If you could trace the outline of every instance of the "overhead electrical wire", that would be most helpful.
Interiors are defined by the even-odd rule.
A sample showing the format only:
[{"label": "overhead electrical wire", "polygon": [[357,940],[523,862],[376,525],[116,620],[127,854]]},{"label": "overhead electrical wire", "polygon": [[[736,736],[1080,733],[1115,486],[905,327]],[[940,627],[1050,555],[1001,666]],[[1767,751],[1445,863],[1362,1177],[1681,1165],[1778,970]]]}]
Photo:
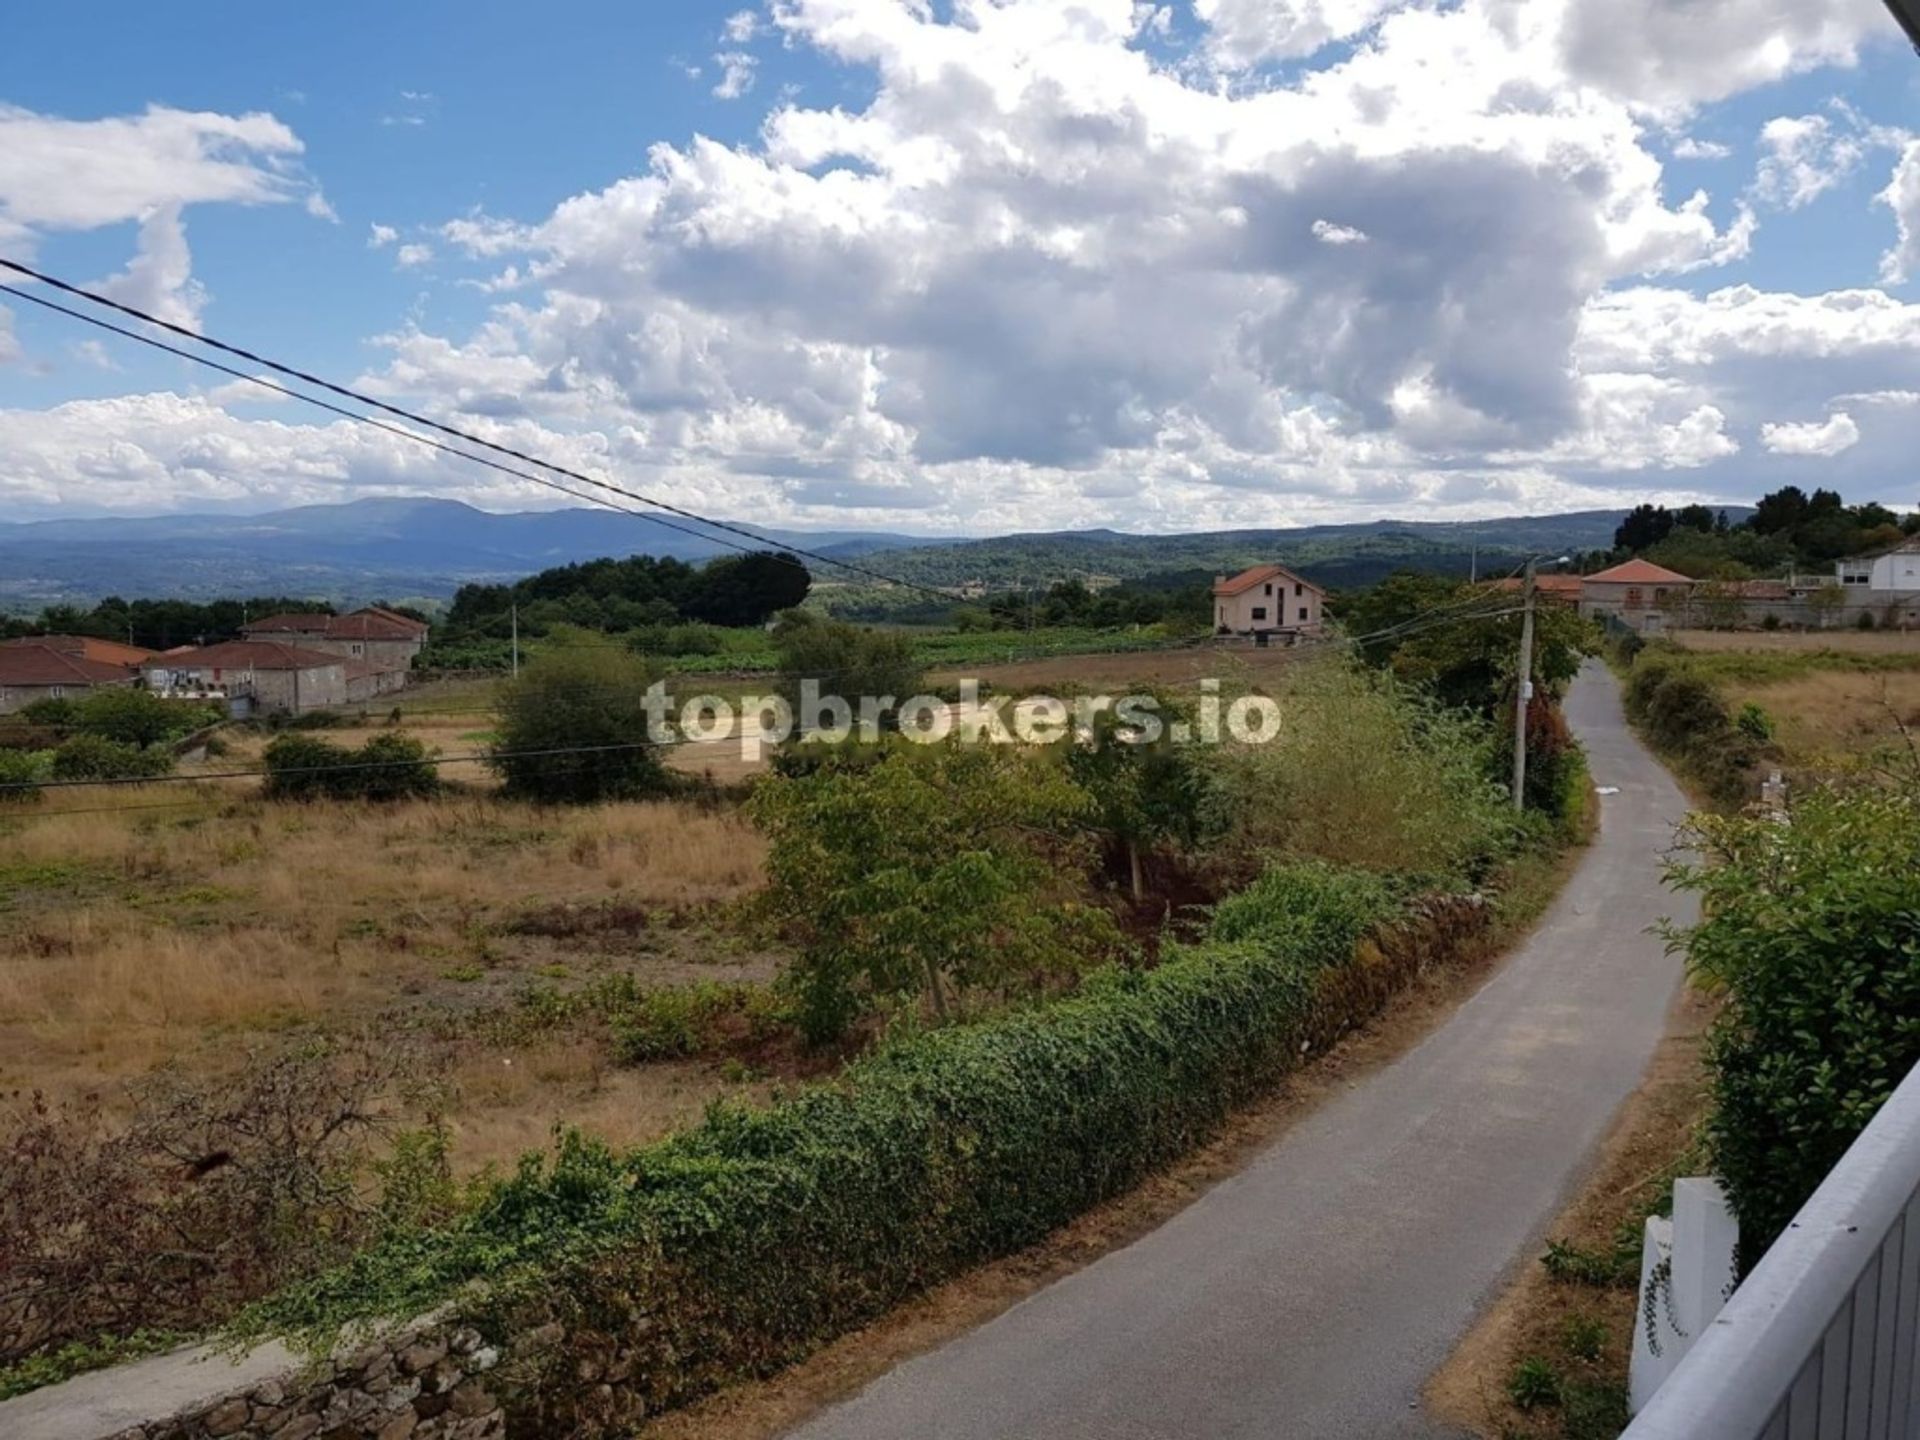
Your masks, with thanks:
[{"label": "overhead electrical wire", "polygon": [[[739,536],[752,543],[745,545],[683,528],[649,514],[647,518],[700,539],[747,552],[785,552],[883,583],[931,595],[950,603],[955,597],[944,591],[796,545],[781,545],[742,526],[704,516],[680,506],[483,437],[194,330],[2,256],[0,266],[62,292],[306,384],[473,445],[714,530]],[[289,397],[501,471],[625,513],[640,513],[563,487],[361,414],[68,307],[13,285],[0,285],[7,294]]]}]

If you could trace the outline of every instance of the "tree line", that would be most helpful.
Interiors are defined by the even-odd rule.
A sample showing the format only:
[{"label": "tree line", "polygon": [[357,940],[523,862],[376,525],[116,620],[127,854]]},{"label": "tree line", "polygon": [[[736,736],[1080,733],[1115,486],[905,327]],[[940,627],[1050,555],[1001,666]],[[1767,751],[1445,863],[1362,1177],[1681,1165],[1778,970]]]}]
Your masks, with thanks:
[{"label": "tree line", "polygon": [[1903,517],[1882,504],[1870,501],[1849,505],[1838,491],[1817,488],[1811,495],[1790,484],[1763,496],[1749,516],[1733,523],[1725,510],[1697,504],[1672,509],[1646,502],[1632,509],[1615,531],[1613,550],[1578,556],[1578,569],[1590,572],[1637,555],[1694,578],[1738,579],[1802,566],[1825,569],[1838,559],[1895,545],[1920,530],[1920,510]]}]

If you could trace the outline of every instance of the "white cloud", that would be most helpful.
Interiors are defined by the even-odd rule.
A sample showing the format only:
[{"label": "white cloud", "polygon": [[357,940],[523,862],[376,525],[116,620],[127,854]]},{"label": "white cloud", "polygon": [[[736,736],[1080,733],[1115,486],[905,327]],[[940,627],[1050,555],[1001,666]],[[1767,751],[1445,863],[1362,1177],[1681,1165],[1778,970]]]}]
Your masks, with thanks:
[{"label": "white cloud", "polygon": [[1847,177],[1864,158],[1866,147],[1860,136],[1840,130],[1823,114],[1795,117],[1779,116],[1765,123],[1760,133],[1761,156],[1754,185],[1755,193],[1766,202],[1789,209],[1798,209]]},{"label": "white cloud", "polygon": [[0,104],[0,243],[14,253],[33,254],[39,237],[50,232],[89,230],[138,221],[136,251],[122,272],[98,283],[103,292],[180,324],[196,326],[206,295],[193,276],[182,211],[189,205],[223,203],[253,205],[300,201],[310,215],[332,219],[331,207],[298,164],[303,145],[287,126],[266,113],[233,116],[152,106],[137,116],[76,121]]},{"label": "white cloud", "polygon": [[1920,139],[1907,142],[1888,184],[1876,197],[1877,202],[1888,206],[1893,212],[1897,234],[1896,243],[1883,254],[1880,266],[1882,279],[1891,284],[1903,284],[1920,270]]},{"label": "white cloud", "polygon": [[[408,266],[444,251],[483,270],[461,280],[495,296],[477,326],[390,334],[366,385],[673,489],[698,508],[781,523],[901,524],[929,530],[1284,523],[1382,513],[1467,514],[1613,504],[1683,483],[1696,493],[1749,491],[1794,462],[1755,435],[1818,398],[1885,391],[1920,365],[1920,310],[1875,289],[1795,296],[1730,285],[1702,294],[1661,279],[1734,263],[1761,241],[1755,204],[1788,205],[1834,167],[1836,140],[1879,145],[1878,132],[1842,108],[1821,113],[1825,147],[1763,146],[1777,172],[1752,198],[1676,187],[1662,157],[1720,158],[1720,147],[1685,132],[1731,133],[1726,115],[1701,113],[1719,95],[1825,64],[1847,64],[1878,13],[1851,0],[1705,0],[1682,25],[1671,0],[1203,0],[1191,12],[1127,0],[774,0],[724,23],[718,94],[739,98],[757,76],[747,47],[768,36],[861,72],[857,101],[824,108],[781,96],[752,141],[658,143],[640,168],[538,215],[464,214],[406,246],[397,227],[375,226],[367,243]],[[30,455],[16,485],[110,487],[121,472],[166,475],[184,490],[268,487],[279,498],[397,484],[524,505],[534,496],[452,465],[413,469],[335,427],[205,417],[223,391],[183,418],[160,400],[0,425],[0,453]],[[1920,412],[1885,403],[1835,470],[1878,463],[1920,437]],[[184,442],[193,423],[220,438],[213,449]]]},{"label": "white cloud", "polygon": [[406,243],[399,246],[395,253],[394,261],[396,268],[403,269],[417,268],[430,263],[434,257],[434,251],[430,245],[423,243]]},{"label": "white cloud", "polygon": [[1845,412],[1836,412],[1822,422],[1796,423],[1783,422],[1763,424],[1760,432],[1763,445],[1773,453],[1786,456],[1830,458],[1851,448],[1860,441],[1860,433],[1855,421]]},{"label": "white cloud", "polygon": [[0,366],[18,360],[22,354],[14,332],[12,310],[0,305]]},{"label": "white cloud", "polygon": [[1337,246],[1364,243],[1368,238],[1365,232],[1356,228],[1317,218],[1310,228],[1313,235],[1324,243]]},{"label": "white cloud", "polygon": [[755,83],[758,61],[751,53],[737,51],[725,51],[714,54],[714,61],[721,69],[721,78],[711,91],[716,97],[729,100],[740,98],[750,91]]},{"label": "white cloud", "polygon": [[1673,144],[1671,153],[1676,159],[1689,160],[1716,160],[1728,158],[1733,152],[1729,145],[1692,136],[1683,136]]}]

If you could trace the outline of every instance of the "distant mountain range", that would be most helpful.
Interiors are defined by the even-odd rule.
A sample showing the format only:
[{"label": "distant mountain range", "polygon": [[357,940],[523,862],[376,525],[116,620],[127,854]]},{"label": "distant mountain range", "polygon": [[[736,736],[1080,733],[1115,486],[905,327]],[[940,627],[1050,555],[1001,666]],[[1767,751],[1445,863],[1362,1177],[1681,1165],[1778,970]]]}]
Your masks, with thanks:
[{"label": "distant mountain range", "polygon": [[[463,582],[513,579],[556,565],[603,556],[648,553],[698,561],[734,551],[727,543],[696,538],[650,518],[591,508],[494,514],[446,499],[371,499],[250,516],[194,515],[0,524],[0,608],[27,611],[55,601],[94,601],[104,596],[206,598],[219,595],[290,594],[337,602],[445,598]],[[856,531],[799,532],[744,525],[771,547],[798,546],[928,585],[1042,586],[1072,576],[1130,579],[1216,573],[1266,561],[1289,563],[1328,585],[1365,583],[1401,565],[1465,574],[1477,557],[1483,571],[1497,566],[1502,556],[1608,547],[1622,511],[1587,511],[1563,515],[1464,522],[1384,522],[1150,536],[1097,529],[960,541]],[[816,565],[819,579],[854,579]]]}]

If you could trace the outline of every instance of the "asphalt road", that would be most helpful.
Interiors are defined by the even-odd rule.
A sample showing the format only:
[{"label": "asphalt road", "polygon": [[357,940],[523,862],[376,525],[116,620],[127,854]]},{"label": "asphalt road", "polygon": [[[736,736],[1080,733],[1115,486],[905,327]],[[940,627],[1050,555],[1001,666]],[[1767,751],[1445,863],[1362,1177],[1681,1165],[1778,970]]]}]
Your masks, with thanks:
[{"label": "asphalt road", "polygon": [[1659,862],[1686,807],[1677,787],[1625,727],[1614,682],[1594,664],[1573,685],[1567,713],[1589,751],[1596,785],[1620,787],[1603,801],[1600,836],[1532,938],[1438,1030],[1408,1054],[1321,1106],[1240,1172],[1149,1235],[1025,1300],[989,1323],[899,1367],[794,1432],[795,1440],[996,1440],[1031,1437],[1352,1440],[1441,1434],[1421,1413],[1418,1393],[1477,1313],[1532,1254],[1619,1104],[1635,1087],[1660,1036],[1680,970],[1645,927],[1661,914],[1691,914],[1660,885]]}]

